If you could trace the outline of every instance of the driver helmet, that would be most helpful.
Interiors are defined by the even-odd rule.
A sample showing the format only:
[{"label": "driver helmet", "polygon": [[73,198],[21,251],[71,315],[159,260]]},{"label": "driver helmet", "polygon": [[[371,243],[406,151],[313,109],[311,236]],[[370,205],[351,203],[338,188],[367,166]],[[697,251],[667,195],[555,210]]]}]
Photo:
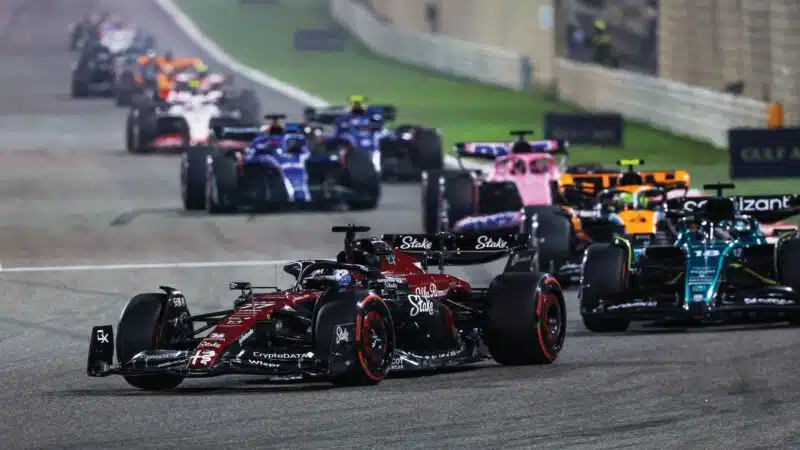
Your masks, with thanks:
[{"label": "driver helmet", "polygon": [[619,192],[614,195],[613,203],[617,211],[622,211],[634,208],[635,199],[635,195],[627,192]]},{"label": "driver helmet", "polygon": [[342,269],[333,269],[327,268],[325,269],[318,269],[314,271],[304,279],[302,287],[306,289],[324,290],[332,287],[345,288],[349,286],[354,282],[349,271]]},{"label": "driver helmet", "polygon": [[294,138],[294,137],[286,140],[285,145],[286,151],[292,153],[301,153],[304,147],[304,143],[302,139]]},{"label": "driver helmet", "polygon": [[209,68],[202,62],[198,62],[195,66],[194,68],[197,74],[198,78],[205,78],[209,73]]},{"label": "driver helmet", "polygon": [[264,125],[262,128],[262,132],[263,132],[267,135],[273,136],[278,135],[284,134],[284,129],[282,125],[277,121],[273,123]]},{"label": "driver helmet", "polygon": [[350,105],[349,110],[351,114],[357,115],[361,115],[366,113],[366,108],[365,104],[366,100],[363,96],[359,96],[351,96],[349,101]]},{"label": "driver helmet", "polygon": [[192,82],[195,81],[191,75],[186,73],[180,73],[175,76],[175,85],[174,90],[184,92],[189,92],[193,90]]},{"label": "driver helmet", "polygon": [[550,166],[550,161],[546,158],[537,158],[539,159],[532,160],[530,164],[530,169],[532,173],[540,174],[545,173],[549,170]]}]

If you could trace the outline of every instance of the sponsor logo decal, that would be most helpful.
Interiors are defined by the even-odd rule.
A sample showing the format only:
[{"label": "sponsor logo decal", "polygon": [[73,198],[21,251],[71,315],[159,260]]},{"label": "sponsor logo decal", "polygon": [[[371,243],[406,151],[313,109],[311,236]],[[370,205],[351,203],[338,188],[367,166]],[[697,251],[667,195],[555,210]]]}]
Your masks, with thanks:
[{"label": "sponsor logo decal", "polygon": [[410,313],[410,317],[415,317],[420,314],[434,315],[434,306],[433,302],[428,298],[424,296],[411,294],[407,297],[412,306]]},{"label": "sponsor logo decal", "polygon": [[438,290],[436,284],[432,283],[427,286],[419,286],[414,289],[414,294],[425,297],[441,297],[445,295],[447,291]]},{"label": "sponsor logo decal", "polygon": [[206,337],[206,340],[219,341],[225,340],[227,336],[223,333],[211,333],[210,335]]},{"label": "sponsor logo decal", "polygon": [[99,329],[98,329],[96,333],[96,341],[99,343],[110,343],[109,338],[109,334],[104,331],[105,330]]},{"label": "sponsor logo decal", "polygon": [[179,358],[183,356],[183,352],[179,351],[174,351],[176,352],[163,353],[152,355],[148,355],[144,357],[144,361],[155,361]]},{"label": "sponsor logo decal", "polygon": [[430,250],[432,247],[432,242],[425,238],[420,241],[412,236],[404,236],[401,241],[400,249],[405,250],[417,249],[424,250]]},{"label": "sponsor logo decal", "polygon": [[252,357],[265,359],[288,360],[297,360],[305,358],[311,358],[314,356],[314,352],[302,353],[268,353],[254,352]]},{"label": "sponsor logo decal", "polygon": [[[754,198],[736,197],[731,197],[740,212],[744,213],[751,212],[760,212],[771,211],[789,208],[791,207],[792,195],[783,195],[781,196]],[[707,199],[701,200],[686,200],[683,204],[683,209],[690,212],[698,211],[706,204]]]},{"label": "sponsor logo decal", "polygon": [[171,296],[170,301],[171,306],[172,306],[176,308],[185,308],[186,306],[186,300],[182,293],[175,291],[174,291]]},{"label": "sponsor logo decal", "polygon": [[532,261],[533,258],[531,254],[525,253],[527,254],[514,254],[509,265],[514,266],[521,263],[526,263]]},{"label": "sponsor logo decal", "polygon": [[477,250],[490,249],[504,249],[508,247],[508,243],[502,238],[492,239],[487,236],[481,236],[477,238],[475,249]]},{"label": "sponsor logo decal", "polygon": [[744,303],[749,305],[756,304],[781,305],[793,305],[797,303],[793,300],[780,298],[765,298],[747,297],[744,299]]},{"label": "sponsor logo decal", "polygon": [[632,308],[640,308],[657,307],[657,301],[635,301],[635,302],[613,305],[609,306],[606,310],[612,310]]},{"label": "sponsor logo decal", "polygon": [[337,346],[343,342],[350,342],[350,336],[348,330],[344,327],[338,324],[335,330],[335,342]]},{"label": "sponsor logo decal", "polygon": [[189,358],[190,365],[198,365],[208,366],[211,362],[216,356],[216,351],[212,350],[198,350],[193,356]]},{"label": "sponsor logo decal", "polygon": [[222,347],[222,344],[221,344],[217,342],[205,342],[201,343],[200,347],[207,348],[216,348],[218,349]]},{"label": "sponsor logo decal", "polygon": [[280,367],[280,365],[279,364],[271,363],[265,361],[249,359],[247,361],[246,359],[246,364],[251,365],[264,367],[275,368]]},{"label": "sponsor logo decal", "polygon": [[249,330],[239,337],[238,341],[240,345],[247,339],[254,334],[254,331],[255,330],[251,329]]}]

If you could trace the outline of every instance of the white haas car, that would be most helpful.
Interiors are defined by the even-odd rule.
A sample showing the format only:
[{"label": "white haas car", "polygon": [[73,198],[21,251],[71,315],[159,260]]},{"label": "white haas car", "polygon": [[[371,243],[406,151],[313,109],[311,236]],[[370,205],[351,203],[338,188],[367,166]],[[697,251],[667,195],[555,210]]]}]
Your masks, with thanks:
[{"label": "white haas car", "polygon": [[[195,94],[188,92],[172,92],[165,102],[138,105],[132,108],[128,118],[126,134],[126,146],[129,152],[138,153],[159,150],[187,150],[194,147],[207,147],[213,135],[212,127],[233,127],[242,125],[240,111],[227,109],[221,106],[222,92],[214,91],[206,94]],[[215,142],[214,146],[225,146],[225,142]]]}]

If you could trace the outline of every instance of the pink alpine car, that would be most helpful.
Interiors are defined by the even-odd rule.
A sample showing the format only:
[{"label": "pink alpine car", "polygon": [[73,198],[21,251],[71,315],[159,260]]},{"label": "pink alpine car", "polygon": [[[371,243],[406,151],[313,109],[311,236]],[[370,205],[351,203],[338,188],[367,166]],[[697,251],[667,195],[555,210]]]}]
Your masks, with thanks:
[{"label": "pink alpine car", "polygon": [[[549,206],[555,202],[558,194],[558,179],[566,169],[567,145],[565,141],[548,140],[532,141],[524,139],[531,131],[512,131],[518,140],[510,142],[482,142],[458,143],[455,147],[462,170],[423,174],[423,227],[427,233],[446,231],[460,232],[464,231],[519,230],[522,218],[521,208],[528,206]],[[464,166],[461,157],[467,157],[494,160],[494,164],[488,174],[480,170],[470,170]]]}]

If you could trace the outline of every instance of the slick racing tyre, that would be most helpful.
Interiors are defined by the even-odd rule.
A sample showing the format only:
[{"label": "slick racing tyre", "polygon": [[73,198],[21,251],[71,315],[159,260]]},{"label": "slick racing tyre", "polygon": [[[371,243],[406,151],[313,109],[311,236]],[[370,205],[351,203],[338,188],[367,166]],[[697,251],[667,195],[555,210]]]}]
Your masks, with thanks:
[{"label": "slick racing tyre", "polygon": [[154,136],[156,125],[156,121],[155,114],[152,107],[146,105],[139,107],[133,107],[129,112],[126,122],[126,148],[129,153],[147,153],[151,151],[150,144]]},{"label": "slick racing tyre", "polygon": [[530,365],[549,364],[556,360],[563,346],[566,334],[566,308],[563,293],[556,279],[547,274],[517,272],[503,274],[494,278],[488,290],[484,339],[493,358],[499,363],[505,365]]},{"label": "slick racing tyre", "polygon": [[236,162],[233,158],[227,155],[218,155],[212,159],[211,164],[207,166],[207,174],[208,178],[206,189],[205,205],[208,213],[213,214],[230,213],[236,211],[236,206],[234,197],[238,187],[238,170]]},{"label": "slick racing tyre", "polygon": [[181,190],[184,209],[188,211],[197,210],[203,210],[205,207],[206,185],[208,177],[207,158],[210,153],[210,149],[204,148],[190,149],[182,154],[181,161]]},{"label": "slick racing tyre", "polygon": [[596,333],[617,332],[623,332],[630,326],[630,320],[624,318],[608,317],[591,313],[598,306],[601,299],[612,299],[625,288],[628,276],[627,257],[626,250],[614,244],[600,243],[591,245],[586,252],[582,273],[580,292],[580,309],[584,325],[588,330]]},{"label": "slick racing tyre", "polygon": [[[177,317],[182,313],[188,314],[188,310],[177,310],[170,308],[170,317],[163,317],[167,303],[167,295],[163,293],[144,293],[133,297],[125,308],[123,312],[117,327],[116,352],[120,364],[128,361],[135,355],[142,351],[166,348],[169,344],[176,330],[160,326]],[[178,375],[162,374],[125,376],[125,380],[132,386],[146,390],[161,390],[174,388],[181,384],[184,378]]]},{"label": "slick racing tyre", "polygon": [[434,234],[440,231],[441,223],[442,200],[443,200],[440,184],[440,177],[443,175],[441,171],[423,171],[421,180],[422,204],[422,219],[424,232],[428,234]]},{"label": "slick racing tyre", "polygon": [[373,164],[368,152],[353,149],[349,149],[347,153],[345,160],[344,184],[354,192],[363,197],[348,202],[351,209],[356,210],[366,210],[375,209],[380,201],[381,193],[381,179]]},{"label": "slick racing tyre", "polygon": [[444,186],[444,206],[446,213],[447,227],[443,228],[443,231],[451,230],[455,223],[464,218],[480,212],[475,212],[476,196],[475,184],[469,172],[444,172],[445,181]]},{"label": "slick racing tyre", "polygon": [[115,102],[117,106],[124,107],[133,105],[134,95],[134,88],[135,82],[131,73],[122,73],[115,89]]},{"label": "slick racing tyre", "polygon": [[422,128],[416,130],[412,143],[414,148],[414,153],[412,157],[417,167],[422,170],[442,170],[444,166],[444,157],[441,138],[439,134],[433,129],[428,129]]},{"label": "slick racing tyre", "polygon": [[[530,235],[537,249],[537,263],[541,271],[554,274],[569,260],[571,252],[572,234],[572,228],[568,218],[554,207],[550,206],[539,206],[524,208],[525,216],[524,232]],[[569,280],[559,280],[564,286]]]},{"label": "slick racing tyre", "polygon": [[81,76],[82,74],[75,72],[73,76],[71,83],[71,98],[84,98],[89,96],[90,92],[89,85],[84,76]]},{"label": "slick racing tyre", "polygon": [[[791,238],[781,243],[778,249],[777,260],[778,279],[780,283],[791,288],[796,291],[800,291],[800,238]],[[788,319],[791,325],[796,326],[800,326],[800,314],[795,313],[789,315]]]},{"label": "slick racing tyre", "polygon": [[[394,324],[387,306],[378,296],[362,290],[356,291],[347,291],[329,290],[319,301],[320,306],[315,316],[313,335],[315,351],[319,359],[341,363],[342,371],[333,375],[331,379],[332,383],[339,386],[374,385],[383,380],[388,373],[395,347]],[[341,326],[345,326],[347,339],[343,342],[337,336],[341,337]],[[352,358],[345,361],[341,358]]]}]

